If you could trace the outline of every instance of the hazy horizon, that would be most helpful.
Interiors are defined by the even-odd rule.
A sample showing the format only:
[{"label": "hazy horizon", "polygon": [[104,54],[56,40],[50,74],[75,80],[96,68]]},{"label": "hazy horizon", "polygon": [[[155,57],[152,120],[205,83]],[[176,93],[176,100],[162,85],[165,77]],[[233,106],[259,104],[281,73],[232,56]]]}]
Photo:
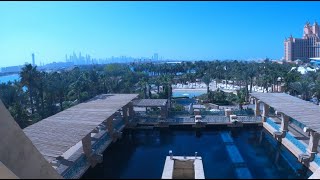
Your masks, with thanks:
[{"label": "hazy horizon", "polygon": [[1,41],[0,48],[1,55],[0,60],[0,67],[20,65],[31,61],[31,53],[35,54],[36,64],[65,61],[65,55],[71,55],[74,51],[78,57],[79,51],[83,55],[88,54],[93,58],[106,58],[123,56],[132,57],[151,57],[155,52],[166,59],[210,60],[215,59],[237,59],[241,60],[265,58],[278,59],[282,58],[284,53],[283,40],[291,35],[298,38],[302,36],[303,27],[306,21],[313,22],[318,19],[320,13],[311,9],[320,6],[320,2],[82,2],[0,2],[0,37]]}]

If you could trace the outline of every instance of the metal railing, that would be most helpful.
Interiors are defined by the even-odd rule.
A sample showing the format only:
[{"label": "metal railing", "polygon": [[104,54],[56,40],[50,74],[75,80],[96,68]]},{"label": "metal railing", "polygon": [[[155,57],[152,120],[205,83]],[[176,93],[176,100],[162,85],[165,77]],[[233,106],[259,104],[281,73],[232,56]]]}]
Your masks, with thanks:
[{"label": "metal railing", "polygon": [[[229,118],[225,116],[221,116],[207,115],[208,116],[203,116],[202,119],[203,122],[212,123],[227,123],[229,122]],[[181,116],[179,117],[173,117],[165,119],[164,121],[170,123],[194,123],[194,116]],[[142,117],[138,118],[135,118],[137,123],[143,123],[141,124],[147,123],[145,124],[152,123],[159,123],[161,120],[161,118]],[[261,122],[262,120],[262,119],[259,115],[258,117],[252,116],[237,116],[238,120],[242,122],[253,122],[251,123],[257,122]]]}]

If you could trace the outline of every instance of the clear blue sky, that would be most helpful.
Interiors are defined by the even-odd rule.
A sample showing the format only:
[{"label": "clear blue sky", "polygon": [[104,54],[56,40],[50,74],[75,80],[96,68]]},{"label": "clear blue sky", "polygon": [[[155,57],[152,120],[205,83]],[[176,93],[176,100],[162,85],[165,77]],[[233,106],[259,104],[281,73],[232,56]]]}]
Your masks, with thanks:
[{"label": "clear blue sky", "polygon": [[268,58],[277,59],[283,57],[283,39],[291,34],[295,37],[301,37],[304,24],[308,20],[312,23],[316,20],[320,22],[320,11],[316,10],[320,6],[320,2],[224,2],[0,2],[0,67],[21,64],[25,62],[31,62],[31,52],[35,53],[36,63],[42,62],[65,61],[65,54],[72,54],[74,50],[78,56],[79,52],[90,54],[92,58],[102,58],[114,56],[151,57],[155,52],[166,58],[177,59],[231,59]]}]

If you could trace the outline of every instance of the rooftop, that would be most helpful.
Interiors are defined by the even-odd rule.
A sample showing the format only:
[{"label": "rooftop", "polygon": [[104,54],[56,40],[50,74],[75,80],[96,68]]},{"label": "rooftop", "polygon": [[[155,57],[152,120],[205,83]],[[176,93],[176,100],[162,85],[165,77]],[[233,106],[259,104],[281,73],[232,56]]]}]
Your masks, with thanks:
[{"label": "rooftop", "polygon": [[166,106],[168,100],[166,99],[137,99],[139,100],[134,100],[133,102],[133,106],[144,107],[159,107]]}]

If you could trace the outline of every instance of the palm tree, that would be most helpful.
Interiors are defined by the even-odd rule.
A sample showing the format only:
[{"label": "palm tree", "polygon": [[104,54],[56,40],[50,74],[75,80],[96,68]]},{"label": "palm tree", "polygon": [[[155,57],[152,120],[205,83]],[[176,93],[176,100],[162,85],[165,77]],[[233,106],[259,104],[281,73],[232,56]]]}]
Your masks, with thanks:
[{"label": "palm tree", "polygon": [[238,103],[239,107],[239,109],[243,109],[243,103],[245,102],[246,96],[246,92],[243,91],[243,89],[241,90],[237,90],[237,96],[236,94],[237,99],[236,97],[236,103]]},{"label": "palm tree", "polygon": [[206,84],[207,88],[207,93],[209,93],[209,85],[211,81],[211,79],[209,75],[205,74],[202,79],[202,81]]},{"label": "palm tree", "polygon": [[292,89],[292,83],[299,81],[300,81],[301,77],[301,74],[295,69],[290,71],[284,75],[284,83],[285,91],[288,91],[292,96],[294,89]]},{"label": "palm tree", "polygon": [[253,82],[255,77],[256,77],[257,73],[257,67],[255,63],[248,63],[249,67],[247,68],[248,72],[249,70],[248,75],[250,79],[250,93],[252,93]]},{"label": "palm tree", "polygon": [[[45,119],[44,108],[44,98],[46,86],[47,84],[45,80],[47,74],[44,72],[40,72],[42,73],[38,73],[36,77],[37,81],[36,79],[36,88],[38,89],[39,95],[37,97],[38,100],[40,96],[41,106],[41,112],[38,108],[37,111],[41,113],[40,114],[43,120],[44,117]],[[39,108],[39,105],[36,106]]]},{"label": "palm tree", "polygon": [[157,87],[157,92],[159,95],[161,82],[159,78],[160,77],[155,77],[154,79],[154,83]]},{"label": "palm tree", "polygon": [[56,95],[58,96],[58,99],[60,107],[60,111],[64,110],[63,109],[63,102],[65,93],[64,92],[67,88],[66,81],[65,83],[65,78],[63,78],[63,74],[59,72],[56,72],[52,74],[53,77],[54,87],[56,91]]},{"label": "palm tree", "polygon": [[34,90],[36,86],[36,77],[38,72],[36,68],[38,67],[34,66],[34,67],[30,64],[28,64],[23,67],[20,73],[20,76],[22,85],[27,87],[29,93],[30,103],[31,111],[33,115],[34,113],[34,104],[33,100],[34,94]]},{"label": "palm tree", "polygon": [[313,87],[312,91],[314,96],[316,97],[319,102],[320,98],[320,80],[316,80]]},{"label": "palm tree", "polygon": [[295,82],[291,84],[291,88],[297,92],[297,93],[301,94],[303,100],[305,100],[309,99],[311,91],[312,87],[313,89],[314,84],[309,81],[305,80],[300,81],[296,82]]},{"label": "palm tree", "polygon": [[143,98],[146,99],[147,97],[147,86],[146,88],[147,84],[146,79],[144,78],[142,78],[139,82],[138,84],[140,88],[143,92]]}]

